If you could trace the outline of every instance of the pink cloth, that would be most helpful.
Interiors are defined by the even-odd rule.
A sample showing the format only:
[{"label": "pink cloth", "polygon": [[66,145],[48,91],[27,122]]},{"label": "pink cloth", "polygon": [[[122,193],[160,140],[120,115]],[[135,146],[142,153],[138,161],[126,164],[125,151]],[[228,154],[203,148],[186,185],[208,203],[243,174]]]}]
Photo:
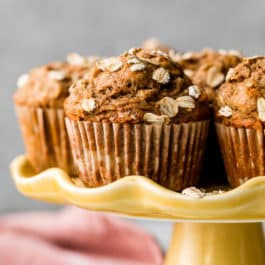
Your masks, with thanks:
[{"label": "pink cloth", "polygon": [[68,208],[59,212],[18,214],[14,214],[0,218],[0,265],[7,265],[99,265],[162,265],[162,255],[158,246],[150,236],[132,224],[122,220],[116,219],[104,214],[91,212],[75,208]]}]

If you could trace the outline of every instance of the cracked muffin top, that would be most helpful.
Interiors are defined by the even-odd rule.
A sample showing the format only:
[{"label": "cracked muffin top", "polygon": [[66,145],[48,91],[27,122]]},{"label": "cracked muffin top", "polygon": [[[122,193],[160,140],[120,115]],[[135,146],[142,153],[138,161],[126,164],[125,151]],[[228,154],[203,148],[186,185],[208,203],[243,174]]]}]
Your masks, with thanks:
[{"label": "cracked muffin top", "polygon": [[108,122],[121,123],[125,122],[132,123],[176,123],[208,119],[209,113],[206,93],[197,86],[192,85],[190,79],[184,74],[181,66],[170,60],[167,54],[156,50],[146,50],[139,48],[133,48],[117,57],[106,58],[99,61],[90,69],[88,77],[74,83],[70,89],[70,95],[65,101],[64,105],[66,114],[70,119],[77,120],[83,120],[97,122]]},{"label": "cracked muffin top", "polygon": [[225,81],[225,77],[230,68],[234,67],[241,62],[242,58],[239,52],[235,50],[221,50],[217,51],[210,49],[204,49],[199,52],[187,52],[182,54],[176,53],[173,57],[175,61],[182,65],[185,74],[190,77],[193,83],[205,89],[208,96],[210,103],[214,100],[216,89]]},{"label": "cracked muffin top", "polygon": [[57,107],[62,108],[64,100],[69,94],[68,90],[72,83],[85,75],[90,67],[95,63],[97,57],[84,57],[73,53],[68,55],[66,62],[53,62],[43,66],[32,69],[29,74],[21,75],[17,81],[17,90],[14,95],[14,100],[17,105],[23,105],[33,107],[46,107],[50,108]]},{"label": "cracked muffin top", "polygon": [[249,128],[249,127],[256,128],[262,128],[265,121],[265,57],[260,57],[244,58],[242,62],[233,69],[229,71],[226,77],[226,81],[217,91],[217,95],[215,105],[215,115],[217,121],[230,126]]}]

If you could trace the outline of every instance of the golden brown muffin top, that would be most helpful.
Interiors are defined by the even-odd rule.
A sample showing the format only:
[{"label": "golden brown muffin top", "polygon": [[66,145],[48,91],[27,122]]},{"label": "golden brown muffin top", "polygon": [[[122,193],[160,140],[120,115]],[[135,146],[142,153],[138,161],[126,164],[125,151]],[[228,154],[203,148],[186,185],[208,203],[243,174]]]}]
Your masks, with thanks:
[{"label": "golden brown muffin top", "polygon": [[205,88],[207,95],[208,93],[209,101],[213,101],[215,96],[215,90],[225,81],[225,77],[229,69],[235,67],[242,60],[241,56],[239,52],[234,50],[223,50],[215,51],[211,49],[204,49],[199,52],[188,52],[181,54],[172,54],[172,58],[177,62],[183,66],[185,74],[190,77],[193,83],[201,87]]},{"label": "golden brown muffin top", "polygon": [[14,100],[17,105],[24,105],[34,107],[63,107],[63,103],[65,99],[69,94],[68,90],[72,83],[85,75],[90,67],[95,63],[96,57],[83,57],[77,54],[73,53],[68,55],[67,62],[53,62],[43,66],[32,69],[29,74],[25,74],[20,76],[17,82],[17,86],[18,88],[14,95]]},{"label": "golden brown muffin top", "polygon": [[217,94],[215,106],[216,114],[216,120],[225,124],[240,127],[248,127],[261,128],[265,121],[265,57],[254,57],[250,58],[244,58],[242,62],[233,69],[229,71],[226,77],[226,82],[217,90]]},{"label": "golden brown muffin top", "polygon": [[67,116],[74,120],[84,120],[96,122],[104,121],[108,122],[121,123],[125,122],[134,123],[139,123],[143,122],[150,123],[172,123],[202,120],[208,118],[209,113],[206,94],[198,86],[193,86],[189,78],[185,76],[181,66],[170,60],[167,54],[160,51],[152,51],[139,48],[133,48],[117,57],[106,58],[97,62],[95,66],[91,68],[88,78],[75,82],[70,89],[70,95],[65,102],[65,111]]}]

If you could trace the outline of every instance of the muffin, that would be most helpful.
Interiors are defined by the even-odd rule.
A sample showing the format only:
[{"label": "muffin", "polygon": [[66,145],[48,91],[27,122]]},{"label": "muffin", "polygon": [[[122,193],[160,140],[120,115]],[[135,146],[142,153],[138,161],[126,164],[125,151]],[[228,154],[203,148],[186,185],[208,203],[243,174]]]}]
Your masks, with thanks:
[{"label": "muffin", "polygon": [[66,125],[73,154],[73,158],[80,178],[90,187],[102,186],[128,175],[143,175],[170,189],[178,191],[188,186],[196,185],[198,183],[204,147],[207,136],[209,113],[207,97],[204,91],[192,84],[189,78],[185,76],[181,67],[169,59],[167,54],[160,51],[144,50],[140,48],[133,48],[118,57],[107,58],[97,62],[95,66],[91,68],[88,78],[75,82],[70,89],[70,94],[64,105],[66,116]]},{"label": "muffin", "polygon": [[265,174],[265,140],[264,133],[265,111],[265,57],[244,58],[243,61],[227,74],[225,83],[218,89],[215,106],[215,116],[217,133],[229,181],[231,186],[235,187],[243,183],[249,179],[256,176],[260,176]]},{"label": "muffin", "polygon": [[55,62],[39,67],[33,69],[29,74],[25,74],[20,77],[17,82],[17,90],[14,95],[15,108],[20,125],[28,158],[36,172],[52,167],[59,167],[65,170],[72,175],[74,171],[70,150],[69,152],[69,143],[65,127],[64,116],[63,103],[68,94],[68,90],[72,83],[85,75],[95,58],[84,58],[77,54],[70,54],[67,59],[67,62]]},{"label": "muffin", "polygon": [[217,51],[210,49],[206,48],[198,52],[187,52],[181,55],[177,53],[174,58],[184,69],[185,74],[190,77],[193,83],[202,87],[205,88],[207,94],[210,102],[214,100],[215,96],[215,92],[218,87],[225,81],[225,77],[230,68],[235,67],[242,59],[242,58],[239,52],[235,50],[221,50]]},{"label": "muffin", "polygon": [[[212,107],[212,103],[214,100],[216,93],[216,89],[225,81],[225,77],[228,71],[235,66],[242,60],[239,52],[234,50],[220,50],[216,51],[211,49],[204,49],[198,52],[188,52],[181,54],[173,54],[173,58],[182,65],[184,69],[184,73],[190,77],[193,83],[205,89],[209,99],[210,107]],[[201,185],[204,186],[220,185],[227,184],[227,178],[220,150],[218,146],[218,142],[213,120],[213,112],[209,129],[209,135],[206,148],[204,165],[202,170]]]}]

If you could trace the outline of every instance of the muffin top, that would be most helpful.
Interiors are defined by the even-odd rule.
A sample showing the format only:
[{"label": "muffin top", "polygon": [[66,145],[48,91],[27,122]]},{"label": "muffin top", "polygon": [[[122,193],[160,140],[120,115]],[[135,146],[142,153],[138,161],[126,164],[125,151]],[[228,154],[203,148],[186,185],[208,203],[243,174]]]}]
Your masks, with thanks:
[{"label": "muffin top", "polygon": [[90,67],[95,63],[96,57],[84,57],[73,53],[68,55],[66,62],[53,62],[43,66],[32,69],[29,74],[25,74],[20,76],[17,82],[17,90],[14,95],[14,100],[17,105],[24,105],[32,107],[63,107],[63,103],[65,99],[69,94],[68,90],[72,83],[85,75]]},{"label": "muffin top", "polygon": [[261,128],[265,121],[265,57],[253,57],[251,58],[244,58],[242,62],[233,69],[229,71],[226,77],[226,81],[217,91],[217,95],[215,105],[215,113],[217,121],[229,126],[242,127],[249,128],[247,127]]},{"label": "muffin top", "polygon": [[229,69],[234,67],[242,60],[239,52],[234,50],[223,50],[215,51],[211,49],[204,49],[199,52],[187,52],[183,54],[177,54],[173,55],[174,60],[180,64],[181,64],[184,69],[184,73],[191,78],[192,82],[197,85],[203,87],[208,95],[209,101],[213,102],[215,95],[215,90],[225,81],[225,77]]},{"label": "muffin top", "polygon": [[167,54],[160,51],[152,50],[146,50],[139,48],[133,48],[117,57],[106,58],[99,61],[90,69],[89,76],[73,84],[70,89],[70,95],[66,100],[64,105],[66,114],[70,119],[77,120],[83,120],[96,122],[135,123],[175,123],[207,119],[209,114],[206,93],[197,86],[192,85],[190,79],[184,75],[182,67],[169,59]]}]

